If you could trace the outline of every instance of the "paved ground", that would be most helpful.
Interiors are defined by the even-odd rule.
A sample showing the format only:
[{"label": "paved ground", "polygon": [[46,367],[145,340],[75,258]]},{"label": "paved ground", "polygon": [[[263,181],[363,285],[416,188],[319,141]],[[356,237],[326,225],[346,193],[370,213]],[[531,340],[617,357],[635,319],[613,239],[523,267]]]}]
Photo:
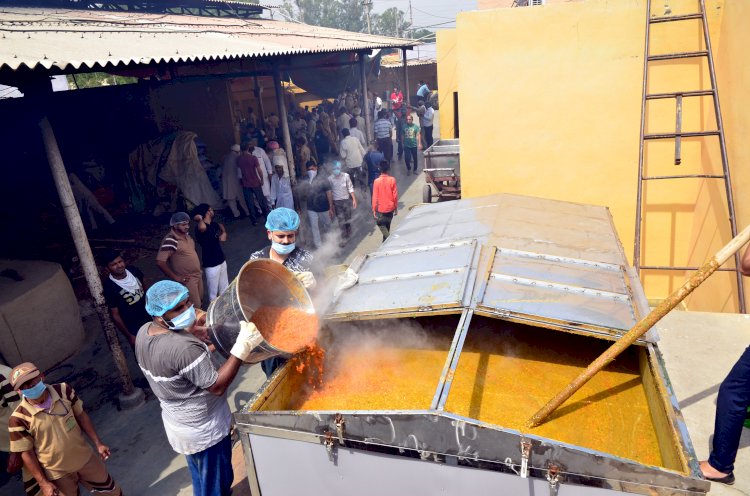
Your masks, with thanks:
[{"label": "paved ground", "polygon": [[[95,315],[84,309],[84,320],[89,338],[81,353],[50,372],[50,381],[68,380],[78,390],[101,436],[112,447],[112,456],[108,463],[111,472],[129,494],[143,496],[191,495],[190,477],[183,457],[175,454],[167,442],[162,425],[158,402],[151,395],[143,406],[131,411],[117,411],[113,400],[116,396],[116,375]],[[662,325],[660,347],[699,458],[705,458],[708,453],[718,385],[741,352],[750,341],[750,319],[746,316],[676,312],[666,318]],[[253,227],[247,219],[226,222],[230,236],[225,246],[230,275],[236,274],[251,252],[267,244],[265,233],[261,226]],[[334,244],[321,255],[328,257],[329,264],[348,263],[356,255],[370,252],[378,247],[382,239],[369,214],[362,208],[362,217],[347,248],[341,250]],[[263,383],[265,376],[257,365],[244,368],[229,390],[229,401],[233,410],[239,409]],[[745,430],[735,472],[738,479],[734,488],[719,487],[712,490],[711,494],[723,495],[750,494],[750,430]],[[420,176],[406,176],[401,162],[393,168],[401,193],[400,210],[405,212],[408,207],[420,202],[424,179]],[[146,385],[127,344],[125,350],[133,376],[137,383]],[[157,277],[159,273],[149,258],[136,263],[148,276]],[[0,487],[0,494],[21,494],[16,480]],[[235,463],[238,477],[243,471],[240,449],[235,451]],[[403,216],[399,215],[393,220],[396,227]],[[244,490],[238,489],[235,494],[247,494]]]}]

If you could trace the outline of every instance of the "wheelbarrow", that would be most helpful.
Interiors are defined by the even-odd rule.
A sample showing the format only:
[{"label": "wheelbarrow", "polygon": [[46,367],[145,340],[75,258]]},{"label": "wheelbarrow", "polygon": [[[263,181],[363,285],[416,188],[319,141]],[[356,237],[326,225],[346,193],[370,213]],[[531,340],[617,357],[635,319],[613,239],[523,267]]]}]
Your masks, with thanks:
[{"label": "wheelbarrow", "polygon": [[460,176],[457,175],[454,168],[423,168],[426,183],[423,188],[423,203],[431,203],[433,198],[437,198],[437,202],[460,199],[461,193]]}]

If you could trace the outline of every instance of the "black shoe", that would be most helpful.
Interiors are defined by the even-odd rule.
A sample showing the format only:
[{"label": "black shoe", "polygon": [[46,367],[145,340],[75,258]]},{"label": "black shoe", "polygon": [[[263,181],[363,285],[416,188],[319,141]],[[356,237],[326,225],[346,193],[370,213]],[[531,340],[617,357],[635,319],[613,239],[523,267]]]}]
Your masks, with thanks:
[{"label": "black shoe", "polygon": [[709,481],[714,482],[720,483],[728,485],[733,485],[735,481],[735,477],[733,473],[729,473],[729,474],[723,477],[711,478],[713,477],[704,476],[705,479]]}]

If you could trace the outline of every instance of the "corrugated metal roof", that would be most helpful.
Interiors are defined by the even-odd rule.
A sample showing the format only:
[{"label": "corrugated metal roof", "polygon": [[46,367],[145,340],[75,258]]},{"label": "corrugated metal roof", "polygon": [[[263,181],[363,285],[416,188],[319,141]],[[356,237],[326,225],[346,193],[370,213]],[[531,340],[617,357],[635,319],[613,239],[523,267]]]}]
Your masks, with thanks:
[{"label": "corrugated metal roof", "polygon": [[41,69],[71,72],[134,64],[177,63],[228,59],[414,46],[414,41],[345,31],[302,24],[263,19],[252,20],[231,18],[76,10],[63,10],[7,7],[0,9],[0,71],[26,69]]}]

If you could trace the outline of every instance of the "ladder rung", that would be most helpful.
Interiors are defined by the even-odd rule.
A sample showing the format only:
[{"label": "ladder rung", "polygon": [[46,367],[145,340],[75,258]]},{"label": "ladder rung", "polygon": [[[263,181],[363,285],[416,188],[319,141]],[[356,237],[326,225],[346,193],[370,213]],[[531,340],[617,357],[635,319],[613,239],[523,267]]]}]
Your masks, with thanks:
[{"label": "ladder rung", "polygon": [[714,90],[694,90],[690,91],[668,93],[661,93],[647,94],[646,97],[647,100],[660,99],[670,98],[674,98],[678,96],[688,97],[701,96],[709,96],[714,94]]},{"label": "ladder rung", "polygon": [[663,54],[651,55],[648,56],[648,61],[666,60],[687,58],[691,58],[708,56],[708,51],[696,51],[694,52],[683,52]]},{"label": "ladder rung", "polygon": [[693,175],[679,175],[657,176],[647,176],[642,178],[643,181],[650,180],[674,179],[693,178],[699,178],[720,179],[724,179],[725,175],[695,174]]},{"label": "ladder rung", "polygon": [[[660,266],[649,266],[641,265],[640,268],[642,270],[665,270],[688,271],[695,271],[700,269],[700,267],[682,267]],[[721,267],[715,270],[720,271],[736,272],[738,269],[730,268],[725,268]]]},{"label": "ladder rung", "polygon": [[649,19],[649,23],[659,23],[679,21],[685,20],[698,19],[702,19],[702,13],[693,13],[691,14],[687,14],[671,16],[663,16],[653,17]]},{"label": "ladder rung", "polygon": [[664,139],[675,138],[679,136],[684,138],[687,137],[717,136],[720,135],[720,131],[716,130],[710,131],[689,132],[673,133],[669,133],[647,134],[643,136],[643,139]]}]

